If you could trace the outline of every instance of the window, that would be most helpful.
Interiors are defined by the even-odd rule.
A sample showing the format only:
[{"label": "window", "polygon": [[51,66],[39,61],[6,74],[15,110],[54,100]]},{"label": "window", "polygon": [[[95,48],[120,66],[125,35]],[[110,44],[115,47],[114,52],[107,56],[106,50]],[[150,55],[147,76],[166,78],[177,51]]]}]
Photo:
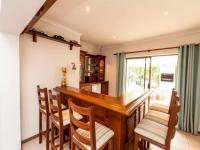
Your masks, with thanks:
[{"label": "window", "polygon": [[176,55],[172,55],[168,56],[164,56],[152,57],[151,66],[151,88],[155,88],[157,89],[155,95],[153,99],[156,100],[166,100],[170,99],[171,95],[172,88],[176,87],[175,86],[176,67],[177,63],[178,56]]},{"label": "window", "polygon": [[149,77],[149,68],[150,58],[139,58],[135,59],[127,59],[127,63],[126,84],[126,92],[132,91],[136,91],[143,90],[148,87],[149,81],[148,83]]},{"label": "window", "polygon": [[178,55],[169,55],[167,56],[157,56],[153,57],[135,58],[128,58],[127,61],[126,83],[126,92],[136,91],[140,91],[142,90],[151,88],[156,89],[156,92],[152,99],[158,100],[162,99],[163,100],[167,99],[168,100],[170,99],[172,88],[176,87],[175,86],[175,73],[177,62]]},{"label": "window", "polygon": [[128,59],[127,62],[127,69],[126,86],[126,92],[132,91],[136,91],[140,90],[144,88],[144,77],[145,63],[145,59]]}]

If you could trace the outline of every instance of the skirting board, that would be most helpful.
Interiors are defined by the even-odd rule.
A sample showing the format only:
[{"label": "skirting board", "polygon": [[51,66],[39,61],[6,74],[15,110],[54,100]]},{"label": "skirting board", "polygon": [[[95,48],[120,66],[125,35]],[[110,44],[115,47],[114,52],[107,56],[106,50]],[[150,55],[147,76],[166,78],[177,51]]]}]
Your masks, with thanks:
[{"label": "skirting board", "polygon": [[23,144],[32,140],[40,136],[38,135],[40,134],[38,134],[31,136],[31,137],[21,141],[21,144]]},{"label": "skirting board", "polygon": [[[35,134],[37,135],[34,135],[26,139],[21,141],[21,144],[23,144],[32,140],[40,136],[38,135],[40,134]],[[47,131],[43,131],[43,135],[45,132]],[[49,129],[49,133],[51,130],[52,129]]]}]

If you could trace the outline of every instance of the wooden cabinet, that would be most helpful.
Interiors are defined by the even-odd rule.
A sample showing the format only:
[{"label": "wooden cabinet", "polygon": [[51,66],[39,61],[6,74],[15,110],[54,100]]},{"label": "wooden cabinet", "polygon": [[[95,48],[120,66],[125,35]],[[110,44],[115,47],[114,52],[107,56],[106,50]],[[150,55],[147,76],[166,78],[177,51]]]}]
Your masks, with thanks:
[{"label": "wooden cabinet", "polygon": [[80,80],[79,78],[80,82],[85,82],[85,60],[86,52],[84,51],[80,51]]},{"label": "wooden cabinet", "polygon": [[99,81],[104,81],[105,79],[105,56],[103,56],[99,55],[98,57],[97,55],[98,67],[99,70],[98,71],[98,77]]},{"label": "wooden cabinet", "polygon": [[98,92],[99,93],[108,95],[108,81],[105,81],[105,56],[99,55],[93,55],[89,54],[86,52],[81,50],[80,53],[80,89],[84,89],[84,90],[96,92],[96,90],[92,90],[92,84],[101,84],[100,89]]},{"label": "wooden cabinet", "polygon": [[81,89],[92,92],[92,84],[87,84],[89,85],[84,85],[80,86]]},{"label": "wooden cabinet", "polygon": [[[96,93],[108,95],[109,93],[108,89],[109,83],[108,81],[102,81],[104,82],[89,83],[80,83],[80,89]],[[96,86],[99,86],[100,83],[100,88],[98,89],[96,89]]]},{"label": "wooden cabinet", "polygon": [[92,86],[93,83],[93,85],[97,84],[101,84],[99,89],[98,87],[98,94],[99,93],[108,95],[108,81],[105,81],[105,58],[107,57],[100,55],[93,55],[89,54],[86,52],[81,50],[80,53],[80,89],[87,90],[87,91],[96,92],[97,90],[93,90],[96,89],[96,88]]},{"label": "wooden cabinet", "polygon": [[97,82],[105,81],[105,56],[99,55],[93,55],[89,54],[86,52],[85,51],[81,51],[80,54],[80,82],[86,83]]},{"label": "wooden cabinet", "polygon": [[108,95],[109,93],[108,89],[109,87],[109,82],[107,81],[103,81],[105,82],[101,82],[101,94],[103,94]]},{"label": "wooden cabinet", "polygon": [[98,82],[98,69],[99,71],[98,67],[99,68],[96,56],[88,54],[85,56],[85,81],[86,83],[91,82]]}]

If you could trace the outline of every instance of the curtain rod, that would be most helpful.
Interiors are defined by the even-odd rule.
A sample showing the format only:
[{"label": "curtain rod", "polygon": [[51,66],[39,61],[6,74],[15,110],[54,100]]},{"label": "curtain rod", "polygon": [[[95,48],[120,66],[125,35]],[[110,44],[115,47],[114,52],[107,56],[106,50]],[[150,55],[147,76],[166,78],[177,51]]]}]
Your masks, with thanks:
[{"label": "curtain rod", "polygon": [[[158,51],[162,50],[171,49],[179,48],[181,46],[177,46],[173,47],[167,47],[163,48],[151,49],[146,50],[148,49],[144,50],[142,50],[129,52],[125,52],[125,54],[138,53],[145,52]],[[117,53],[113,54],[115,55],[119,54]]]}]

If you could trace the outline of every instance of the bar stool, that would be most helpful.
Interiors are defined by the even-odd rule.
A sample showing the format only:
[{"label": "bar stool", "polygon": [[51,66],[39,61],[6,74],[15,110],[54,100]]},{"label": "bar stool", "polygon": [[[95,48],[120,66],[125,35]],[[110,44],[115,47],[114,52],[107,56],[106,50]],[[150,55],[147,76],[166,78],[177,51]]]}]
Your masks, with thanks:
[{"label": "bar stool", "polygon": [[173,95],[177,94],[176,93],[176,91],[173,87],[171,96],[170,105],[169,106],[162,104],[154,103],[150,106],[150,110],[152,110],[162,112],[168,114],[170,113],[170,107],[171,109]]},{"label": "bar stool", "polygon": [[165,150],[170,150],[170,147],[171,141],[173,138],[175,134],[176,130],[175,126],[176,126],[178,120],[177,113],[178,113],[180,108],[179,99],[177,95],[176,96],[172,98],[176,100],[173,100],[171,111],[170,113],[169,124],[168,126],[163,125],[151,120],[147,119],[143,119],[138,125],[135,130],[134,146],[134,150],[138,150],[138,144],[140,139],[143,140],[144,140],[158,146],[159,147],[164,149]]},{"label": "bar stool", "polygon": [[[147,114],[146,113],[145,118],[156,122],[166,126],[168,126],[170,115],[170,114],[166,113],[160,111],[154,110],[149,110]],[[177,94],[177,92],[174,88],[172,91],[170,104],[169,109],[169,113],[170,113],[170,112],[172,108],[172,104],[175,102],[172,102],[176,99],[174,98]]]},{"label": "bar stool", "polygon": [[[49,128],[50,130],[49,126],[50,112],[48,98],[47,88],[40,88],[39,84],[38,86],[37,84],[37,90],[39,105],[39,142],[41,145],[42,141],[42,137],[43,135],[46,136],[46,150],[49,150]],[[44,115],[46,120],[46,131],[44,132],[42,128],[42,115]],[[62,110],[65,110],[66,108],[66,106],[62,104]],[[54,101],[54,103],[57,103],[57,101]]]},{"label": "bar stool", "polygon": [[[48,99],[47,88],[43,88],[42,90],[38,84],[37,86],[37,90],[39,105],[39,143],[42,143],[42,135],[46,136],[46,150],[49,150],[49,108]],[[42,115],[44,115],[46,119],[46,131],[45,133],[42,129]]]},{"label": "bar stool", "polygon": [[[73,103],[71,98],[68,99],[68,100],[70,116],[70,120],[71,126],[70,124],[71,134],[71,146],[72,150],[76,149],[75,148],[75,144],[79,149],[86,150],[102,150],[106,146],[108,145],[109,150],[112,150],[113,148],[113,140],[114,132],[110,129],[103,125],[94,121],[94,106],[91,106],[87,108],[83,107],[81,107]],[[80,114],[86,117],[87,119],[87,121],[81,120],[77,120],[74,116],[75,112]]]},{"label": "bar stool", "polygon": [[[53,95],[51,90],[49,90],[50,109],[51,113],[50,112],[51,124],[51,149],[53,150],[57,150],[58,146],[60,150],[63,150],[64,138],[64,130],[68,130],[69,133],[70,122],[69,113],[69,109],[63,110],[62,109],[61,98],[59,94],[57,95]],[[55,128],[57,128],[59,132],[59,144],[55,145],[55,138],[54,140],[55,134]],[[83,117],[80,114],[76,113],[75,115],[77,119],[81,119]],[[67,140],[70,140],[69,135]]]}]

